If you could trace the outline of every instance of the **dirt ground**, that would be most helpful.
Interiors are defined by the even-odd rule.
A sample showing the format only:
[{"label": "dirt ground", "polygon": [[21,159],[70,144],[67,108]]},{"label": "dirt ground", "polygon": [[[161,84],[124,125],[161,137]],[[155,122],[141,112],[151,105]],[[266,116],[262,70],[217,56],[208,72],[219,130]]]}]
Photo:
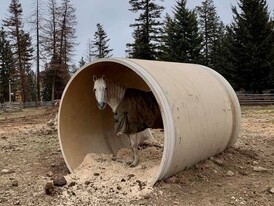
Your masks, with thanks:
[{"label": "dirt ground", "polygon": [[[159,182],[152,188],[148,188],[143,181],[135,176],[134,169],[130,169],[130,174],[120,179],[120,186],[110,188],[106,185],[95,185],[104,181],[96,181],[95,177],[106,179],[101,173],[91,173],[92,178],[81,181],[74,175],[69,175],[60,150],[56,129],[52,120],[55,116],[55,110],[47,108],[35,109],[27,109],[20,112],[8,113],[0,113],[0,206],[9,205],[97,205],[184,205],[188,206],[229,205],[245,205],[252,206],[263,205],[274,206],[274,106],[266,106],[264,107],[242,107],[242,124],[240,136],[235,146],[216,156],[201,162],[164,181]],[[50,186],[45,190],[46,184],[51,182],[57,176],[66,176],[67,184],[63,187]],[[108,158],[120,164],[119,157],[112,156],[101,158],[90,156],[91,159],[100,160],[100,163],[110,162]],[[129,194],[136,194],[135,198],[122,199]],[[154,148],[145,148],[144,151],[157,152]],[[145,195],[138,194],[143,189],[148,189]],[[129,192],[125,190],[127,183],[131,188]],[[140,169],[146,169],[150,166],[140,166]],[[131,184],[130,179],[135,179],[135,183]],[[101,170],[108,170],[105,165]],[[97,196],[96,202],[92,197]],[[120,166],[126,168],[126,164]],[[81,198],[85,192],[85,198]]]}]

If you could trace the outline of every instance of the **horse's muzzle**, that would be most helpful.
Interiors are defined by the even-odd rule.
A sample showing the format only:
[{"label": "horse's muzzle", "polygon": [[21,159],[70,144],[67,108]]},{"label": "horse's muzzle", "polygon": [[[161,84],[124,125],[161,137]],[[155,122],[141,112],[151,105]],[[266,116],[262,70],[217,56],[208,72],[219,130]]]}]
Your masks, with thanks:
[{"label": "horse's muzzle", "polygon": [[106,103],[104,102],[99,102],[101,103],[97,102],[97,105],[100,110],[101,110],[105,109],[106,105]]}]

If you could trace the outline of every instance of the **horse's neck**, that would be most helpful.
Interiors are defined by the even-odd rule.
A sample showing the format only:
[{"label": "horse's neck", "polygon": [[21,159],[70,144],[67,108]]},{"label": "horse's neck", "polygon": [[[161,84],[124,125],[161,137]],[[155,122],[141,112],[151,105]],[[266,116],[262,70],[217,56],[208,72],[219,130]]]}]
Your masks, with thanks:
[{"label": "horse's neck", "polygon": [[120,103],[120,102],[124,96],[126,88],[122,85],[120,85],[110,81],[107,81],[107,104],[111,107],[113,112],[115,112]]}]

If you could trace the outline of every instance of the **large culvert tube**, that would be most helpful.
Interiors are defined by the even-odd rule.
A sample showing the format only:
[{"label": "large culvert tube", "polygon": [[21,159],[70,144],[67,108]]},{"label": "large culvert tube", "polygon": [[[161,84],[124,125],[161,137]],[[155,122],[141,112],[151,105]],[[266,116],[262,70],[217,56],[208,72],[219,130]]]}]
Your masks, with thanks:
[{"label": "large culvert tube", "polygon": [[100,76],[104,74],[108,77],[128,87],[151,90],[156,98],[161,110],[164,127],[164,150],[160,166],[152,182],[166,178],[204,159],[219,153],[236,141],[240,127],[240,107],[236,94],[228,82],[220,75],[214,71],[204,66],[193,64],[178,63],[118,58],[96,60],[82,67],[69,81],[64,91],[60,104],[58,130],[59,139],[62,151],[66,164],[71,172],[80,165],[87,153],[114,153],[126,145],[125,138],[116,138],[114,131],[113,114],[109,107],[104,113],[98,109],[93,92],[93,74]]}]

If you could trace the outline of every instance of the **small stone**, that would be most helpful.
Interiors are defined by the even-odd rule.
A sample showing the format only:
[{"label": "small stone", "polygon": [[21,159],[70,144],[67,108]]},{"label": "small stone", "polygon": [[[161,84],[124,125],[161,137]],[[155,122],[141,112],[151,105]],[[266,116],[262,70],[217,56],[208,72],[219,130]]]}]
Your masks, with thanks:
[{"label": "small stone", "polygon": [[13,180],[12,182],[12,186],[15,187],[19,186],[18,185],[18,181],[17,180]]},{"label": "small stone", "polygon": [[48,121],[47,124],[49,126],[53,126],[54,124],[54,120],[52,119]]},{"label": "small stone", "polygon": [[99,176],[101,174],[97,173],[94,173],[94,176]]},{"label": "small stone", "polygon": [[257,161],[253,161],[253,165],[258,165],[258,162]]},{"label": "small stone", "polygon": [[6,174],[10,173],[9,172],[9,170],[7,169],[3,169],[1,172],[1,173]]},{"label": "small stone", "polygon": [[233,173],[230,169],[226,174],[226,176],[234,176],[235,175],[234,172]]},{"label": "small stone", "polygon": [[88,181],[85,181],[84,184],[86,185],[88,185],[92,182]]},{"label": "small stone", "polygon": [[244,176],[247,176],[249,174],[245,171],[239,171],[240,174]]},{"label": "small stone", "polygon": [[20,205],[20,201],[18,200],[17,200],[12,204],[16,205]]},{"label": "small stone", "polygon": [[269,187],[267,191],[272,194],[274,194],[274,187]]},{"label": "small stone", "polygon": [[145,200],[150,199],[150,195],[149,194],[145,194],[144,197],[144,199],[147,199]]},{"label": "small stone", "polygon": [[61,187],[67,184],[67,183],[66,179],[62,176],[59,176],[55,177],[53,181],[53,185],[56,186]]},{"label": "small stone", "polygon": [[123,178],[122,177],[121,182],[125,182],[127,181]]},{"label": "small stone", "polygon": [[223,166],[224,163],[223,162],[221,159],[216,159],[212,160],[215,164],[219,166]]},{"label": "small stone", "polygon": [[132,174],[129,174],[128,176],[128,180],[129,180],[136,175]]},{"label": "small stone", "polygon": [[76,182],[73,181],[69,183],[68,187],[72,187],[76,185]]},{"label": "small stone", "polygon": [[141,169],[143,170],[148,168],[147,167],[146,165],[141,165]]},{"label": "small stone", "polygon": [[210,161],[206,160],[205,161],[203,164],[203,169],[207,169],[210,168]]},{"label": "small stone", "polygon": [[53,195],[54,193],[54,186],[52,182],[47,182],[45,186],[44,190],[47,195]]},{"label": "small stone", "polygon": [[3,169],[1,172],[3,173],[1,174],[10,174],[15,172],[12,170],[7,169]]},{"label": "small stone", "polygon": [[49,135],[52,134],[52,130],[49,128],[45,128],[43,131],[44,136],[45,135]]},{"label": "small stone", "polygon": [[1,136],[1,139],[6,140],[9,138],[6,136]]},{"label": "small stone", "polygon": [[116,155],[115,157],[114,155],[111,159],[112,161],[116,161],[117,159]]},{"label": "small stone", "polygon": [[260,172],[265,172],[269,170],[265,168],[260,166],[254,166],[253,169],[253,171]]},{"label": "small stone", "polygon": [[139,190],[143,190],[146,185],[146,183],[139,180],[136,180],[137,184],[138,182]]},{"label": "small stone", "polygon": [[51,171],[50,170],[47,174],[48,177],[52,177],[53,176],[53,172]]},{"label": "small stone", "polygon": [[117,186],[117,190],[121,190],[123,188],[121,186]]},{"label": "small stone", "polygon": [[68,191],[68,194],[70,194],[70,196],[76,196],[76,193],[73,191]]}]

